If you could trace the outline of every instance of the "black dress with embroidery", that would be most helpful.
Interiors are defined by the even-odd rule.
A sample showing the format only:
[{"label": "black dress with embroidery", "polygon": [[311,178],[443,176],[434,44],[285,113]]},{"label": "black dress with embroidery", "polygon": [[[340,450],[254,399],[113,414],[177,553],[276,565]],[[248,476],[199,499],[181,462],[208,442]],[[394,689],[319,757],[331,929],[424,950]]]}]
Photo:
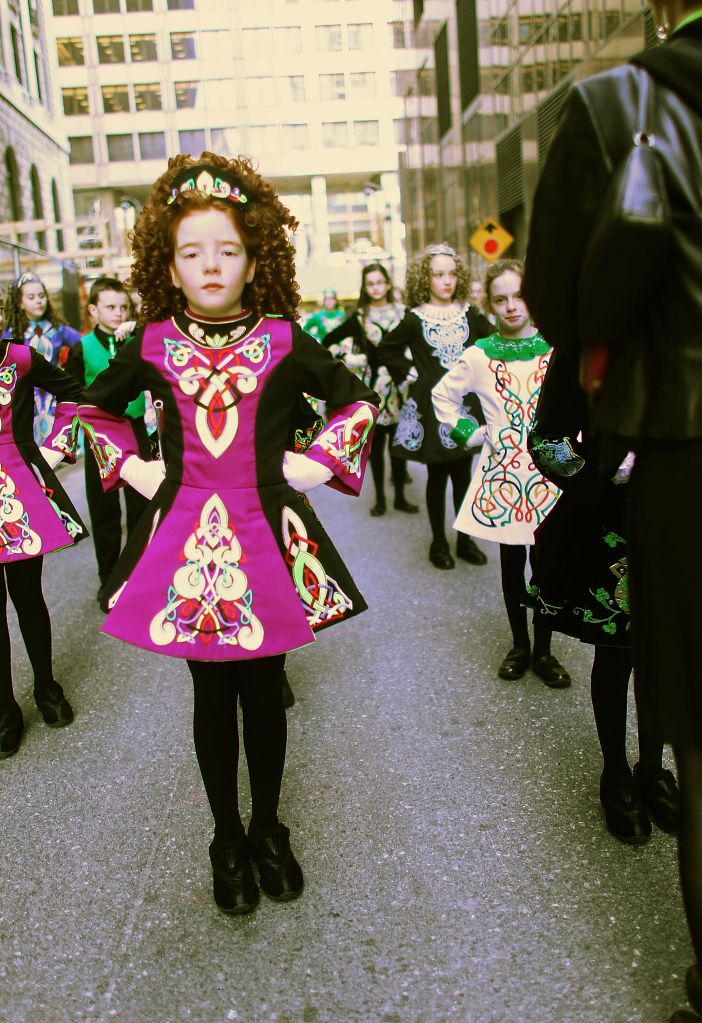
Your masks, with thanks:
[{"label": "black dress with embroidery", "polygon": [[[428,464],[448,462],[467,457],[467,453],[450,438],[451,426],[437,421],[432,400],[432,390],[445,373],[455,365],[465,349],[477,340],[493,333],[493,326],[475,307],[458,304],[446,310],[426,304],[407,313],[401,323],[383,339],[377,350],[379,362],[386,365],[397,385],[407,378],[408,365],[404,350],[410,350],[416,378],[410,386],[407,400],[403,404],[392,448],[392,455]],[[485,421],[479,401],[475,395],[465,397],[462,418],[472,419],[482,425]]]},{"label": "black dress with embroidery", "polygon": [[612,483],[611,473],[601,474],[597,467],[598,441],[587,433],[588,410],[578,384],[576,359],[558,352],[553,354],[544,382],[528,446],[534,462],[543,474],[563,489],[559,501],[536,531],[532,562],[533,575],[528,590],[527,602],[551,629],[594,645],[629,646],[629,609],[626,541],[624,529],[627,485]]}]

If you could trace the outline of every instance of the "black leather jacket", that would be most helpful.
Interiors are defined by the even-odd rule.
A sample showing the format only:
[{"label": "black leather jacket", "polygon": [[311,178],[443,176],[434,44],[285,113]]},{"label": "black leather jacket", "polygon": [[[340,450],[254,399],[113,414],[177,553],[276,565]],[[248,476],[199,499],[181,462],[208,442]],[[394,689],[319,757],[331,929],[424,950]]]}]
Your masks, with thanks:
[{"label": "black leather jacket", "polygon": [[[612,358],[597,412],[597,425],[602,431],[630,438],[702,438],[702,20],[674,34],[667,44],[640,53],[634,60],[653,75],[655,98],[651,125],[663,160],[673,219],[670,245],[661,279],[641,304],[645,307],[631,310],[632,332]],[[525,299],[542,333],[555,348],[577,354],[581,340],[576,333],[578,271],[600,200],[616,167],[629,152],[638,117],[638,86],[634,69],[627,64],[595,76],[573,87],[536,191],[524,284]],[[611,266],[611,287],[616,294],[617,266]],[[603,295],[603,317],[609,296]]]}]

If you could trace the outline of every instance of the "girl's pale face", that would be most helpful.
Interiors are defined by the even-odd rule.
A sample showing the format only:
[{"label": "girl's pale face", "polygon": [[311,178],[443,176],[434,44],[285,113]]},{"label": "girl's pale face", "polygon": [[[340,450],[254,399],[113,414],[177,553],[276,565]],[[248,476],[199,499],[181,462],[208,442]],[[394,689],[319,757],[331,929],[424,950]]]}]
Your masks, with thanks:
[{"label": "girl's pale face", "polygon": [[372,271],[365,277],[365,290],[372,304],[383,304],[387,302],[389,292],[391,285],[380,271]]},{"label": "girl's pale face", "polygon": [[182,290],[190,310],[193,314],[210,318],[227,318],[242,312],[242,297],[245,286],[253,280],[257,262],[248,256],[241,237],[232,219],[225,210],[213,206],[203,210],[194,211],[182,218],[176,229],[174,256],[170,269],[173,284]]},{"label": "girl's pale face", "polygon": [[26,313],[30,320],[42,320],[47,307],[47,296],[45,291],[43,285],[31,282],[22,286],[20,293],[20,300],[22,308]]},{"label": "girl's pale face", "polygon": [[437,305],[448,305],[452,302],[457,284],[457,264],[453,257],[441,254],[432,257],[430,265],[430,303]]}]

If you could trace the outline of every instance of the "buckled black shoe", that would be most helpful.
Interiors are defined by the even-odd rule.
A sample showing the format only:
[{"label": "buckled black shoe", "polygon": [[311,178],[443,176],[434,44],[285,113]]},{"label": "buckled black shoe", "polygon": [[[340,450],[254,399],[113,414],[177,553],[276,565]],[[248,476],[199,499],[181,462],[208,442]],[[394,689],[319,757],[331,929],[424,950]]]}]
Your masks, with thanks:
[{"label": "buckled black shoe", "polygon": [[641,798],[637,783],[633,776],[610,779],[603,773],[600,782],[600,800],[604,810],[607,828],[614,837],[627,844],[642,844],[650,838],[652,831],[651,822]]},{"label": "buckled black shoe", "polygon": [[213,874],[213,896],[218,907],[227,914],[239,915],[254,911],[260,900],[260,893],[253,874],[250,858],[250,848],[248,840],[243,837],[222,842],[213,841],[210,845],[209,851]]},{"label": "buckled black shoe", "polygon": [[34,695],[35,701],[42,715],[44,721],[49,727],[56,728],[67,726],[74,720],[74,713],[64,694],[61,686],[53,679],[49,684],[42,685],[34,688]]},{"label": "buckled black shoe", "polygon": [[385,499],[380,500],[376,500],[375,505],[371,507],[370,512],[371,517],[380,517],[386,514],[387,508]]},{"label": "buckled black shoe", "polygon": [[668,833],[674,834],[678,832],[680,816],[680,796],[676,780],[672,772],[661,767],[653,769],[643,770],[639,762],[634,768],[633,772],[639,786],[642,800],[649,815],[657,826]]},{"label": "buckled black shoe", "polygon": [[456,551],[457,557],[471,564],[481,566],[487,564],[488,559],[484,553],[477,545],[470,535],[459,533],[457,541],[457,546]]},{"label": "buckled black shoe", "polygon": [[498,669],[498,676],[505,680],[517,680],[523,677],[529,667],[531,658],[531,652],[529,648],[513,647],[507,654]]},{"label": "buckled black shoe", "polygon": [[18,750],[24,730],[23,716],[19,705],[15,704],[14,706],[0,712],[0,759],[5,759],[14,755]]},{"label": "buckled black shoe", "polygon": [[569,687],[572,681],[568,672],[552,654],[546,654],[532,659],[531,666],[532,670],[542,679],[547,686],[556,689]]},{"label": "buckled black shoe", "polygon": [[249,837],[252,859],[258,870],[260,887],[267,896],[276,901],[291,901],[300,895],[304,886],[304,879],[302,871],[290,848],[289,839],[289,829],[284,825],[279,823],[274,827],[261,832],[249,828]]},{"label": "buckled black shoe", "polygon": [[455,568],[455,561],[451,555],[448,543],[445,541],[432,541],[430,546],[429,557],[431,564],[440,569],[447,570]]},{"label": "buckled black shoe", "polygon": [[407,501],[404,497],[400,498],[396,497],[393,504],[394,510],[410,514],[415,514],[419,512],[419,506],[413,504]]}]

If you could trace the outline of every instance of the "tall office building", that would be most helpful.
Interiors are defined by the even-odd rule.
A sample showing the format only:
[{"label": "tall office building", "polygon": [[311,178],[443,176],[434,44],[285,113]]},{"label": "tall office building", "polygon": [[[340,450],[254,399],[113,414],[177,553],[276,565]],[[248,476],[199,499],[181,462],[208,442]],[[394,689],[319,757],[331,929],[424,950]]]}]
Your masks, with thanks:
[{"label": "tall office building", "polygon": [[[483,221],[492,217],[515,237],[507,255],[523,256],[534,190],[562,105],[573,82],[626,61],[635,52],[656,42],[651,19],[639,0],[479,0],[415,0],[416,39],[420,59],[406,89],[405,124],[406,151],[401,158],[402,209],[408,232],[409,254],[436,240],[447,240],[463,253],[470,253],[468,238]],[[470,255],[477,269],[480,257]]]},{"label": "tall office building", "polygon": [[[56,93],[55,59],[45,33],[44,14],[40,0],[5,0],[0,21],[0,154],[3,162],[0,171],[0,223],[5,226],[18,221],[49,220],[54,222],[73,221],[73,203],[69,180],[69,161],[67,140],[63,130],[64,123]],[[12,276],[18,256],[1,242],[12,240],[28,247],[56,252],[72,244],[67,232],[34,230],[21,232],[0,231],[1,281]]]},{"label": "tall office building", "polygon": [[395,261],[403,258],[403,231],[399,216],[398,154],[403,130],[403,95],[407,75],[416,65],[410,0],[263,0],[254,4],[239,0],[53,0],[53,23],[62,101],[70,144],[71,178],[78,215],[99,209],[112,225],[113,241],[119,242],[172,153],[205,151],[253,156],[302,222],[297,238],[299,274],[304,292],[314,293],[327,284],[350,292],[358,285],[358,262],[349,264],[349,256],[388,252]]}]

